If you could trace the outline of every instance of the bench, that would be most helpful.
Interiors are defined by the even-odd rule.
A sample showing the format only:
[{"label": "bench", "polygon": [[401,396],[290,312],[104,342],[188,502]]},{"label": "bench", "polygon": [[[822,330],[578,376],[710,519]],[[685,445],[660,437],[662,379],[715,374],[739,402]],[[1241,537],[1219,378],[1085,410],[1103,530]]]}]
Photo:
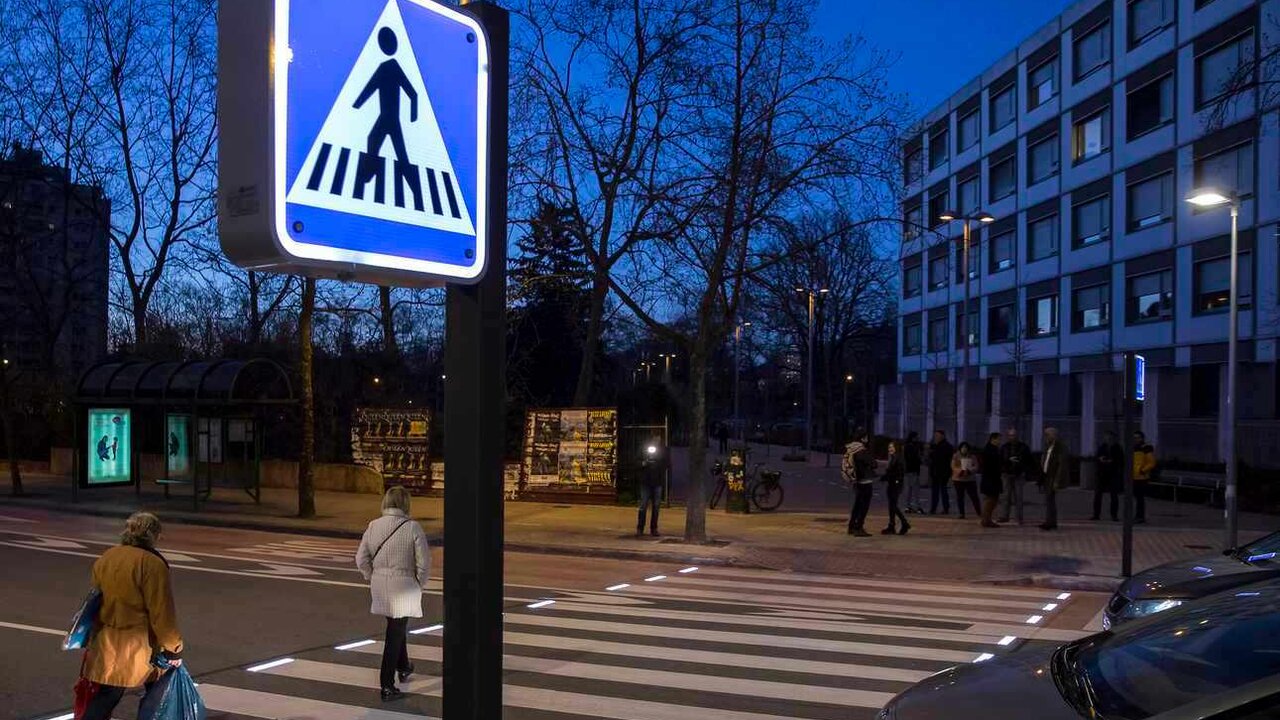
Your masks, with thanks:
[{"label": "bench", "polygon": [[1153,486],[1165,486],[1173,488],[1174,502],[1178,502],[1179,489],[1192,488],[1198,490],[1208,490],[1209,494],[1208,504],[1213,505],[1225,486],[1225,475],[1220,473],[1179,470],[1163,470],[1159,480],[1153,480],[1148,483]]}]

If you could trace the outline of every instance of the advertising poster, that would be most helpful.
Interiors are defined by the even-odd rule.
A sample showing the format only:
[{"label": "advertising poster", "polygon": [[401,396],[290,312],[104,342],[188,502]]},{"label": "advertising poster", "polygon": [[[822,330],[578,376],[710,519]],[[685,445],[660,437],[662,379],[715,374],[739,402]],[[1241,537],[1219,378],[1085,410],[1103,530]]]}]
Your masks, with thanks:
[{"label": "advertising poster", "polygon": [[87,484],[92,485],[127,484],[132,482],[131,423],[130,411],[119,409],[89,409],[88,414],[88,445]]},{"label": "advertising poster", "polygon": [[166,455],[167,473],[169,478],[181,480],[190,479],[192,467],[192,456],[190,440],[192,419],[190,415],[174,414],[167,414],[166,419]]},{"label": "advertising poster", "polygon": [[533,410],[527,415],[522,472],[525,488],[552,488],[588,491],[593,488],[614,487],[616,471],[617,415],[614,409],[567,409],[563,410]]},{"label": "advertising poster", "polygon": [[371,468],[382,475],[386,486],[401,485],[416,495],[426,494],[433,486],[429,448],[430,415],[427,411],[374,408],[357,408],[354,413],[351,434],[353,463]]}]

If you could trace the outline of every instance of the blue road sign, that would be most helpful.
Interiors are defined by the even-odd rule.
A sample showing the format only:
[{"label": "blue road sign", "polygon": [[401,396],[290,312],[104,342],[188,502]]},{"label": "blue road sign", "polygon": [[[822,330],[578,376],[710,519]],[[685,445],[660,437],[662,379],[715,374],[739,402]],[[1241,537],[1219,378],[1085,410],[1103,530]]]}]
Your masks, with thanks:
[{"label": "blue road sign", "polygon": [[[254,82],[227,73],[247,69],[225,49],[252,47],[263,33],[243,29],[255,12],[236,2],[241,12],[224,9],[219,14],[223,82],[232,82],[220,99],[220,113],[232,126],[223,155],[239,162],[224,163],[220,202],[225,250],[242,265],[288,271],[328,270],[348,279],[375,281],[474,281],[484,273],[488,128],[488,51],[484,32],[473,17],[431,0],[274,0],[268,36],[276,38],[274,47],[264,47],[271,81],[268,109],[253,107],[254,86],[237,98],[234,88]],[[265,142],[257,136],[239,146],[235,140],[253,132],[243,115],[258,113],[270,157],[264,180],[236,170],[256,165],[242,153],[253,153]]]},{"label": "blue road sign", "polygon": [[1138,401],[1145,401],[1145,356],[1134,354],[1134,399]]}]

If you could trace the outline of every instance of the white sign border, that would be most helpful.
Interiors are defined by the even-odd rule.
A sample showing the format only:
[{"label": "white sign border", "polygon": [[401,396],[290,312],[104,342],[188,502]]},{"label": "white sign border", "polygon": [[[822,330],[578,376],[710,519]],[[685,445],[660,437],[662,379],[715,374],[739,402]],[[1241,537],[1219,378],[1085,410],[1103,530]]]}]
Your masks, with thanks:
[{"label": "white sign border", "polygon": [[489,152],[488,141],[489,90],[488,39],[482,27],[475,18],[430,0],[399,0],[417,5],[469,28],[477,40],[477,158],[475,215],[476,247],[474,262],[469,266],[448,264],[387,254],[336,248],[296,241],[289,234],[285,216],[288,100],[288,69],[293,55],[288,45],[290,0],[276,0],[271,56],[273,79],[271,94],[272,111],[273,229],[280,247],[296,258],[371,267],[449,279],[470,281],[478,279],[487,267],[487,193]]}]

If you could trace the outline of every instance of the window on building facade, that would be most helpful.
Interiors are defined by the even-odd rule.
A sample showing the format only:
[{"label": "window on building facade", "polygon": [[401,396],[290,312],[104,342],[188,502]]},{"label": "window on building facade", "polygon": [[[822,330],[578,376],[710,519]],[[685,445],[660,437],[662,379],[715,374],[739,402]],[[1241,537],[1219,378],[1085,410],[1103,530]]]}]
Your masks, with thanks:
[{"label": "window on building facade", "polygon": [[1222,192],[1233,192],[1242,197],[1253,195],[1254,177],[1254,146],[1252,142],[1247,142],[1229,149],[1196,160],[1194,170],[1194,180],[1196,188],[1212,188]]},{"label": "window on building facade", "polygon": [[1111,212],[1109,195],[1104,195],[1097,198],[1083,202],[1073,207],[1073,241],[1075,248],[1084,247],[1106,240],[1109,236]]},{"label": "window on building facade", "polygon": [[962,152],[977,144],[980,138],[980,112],[976,109],[958,120],[957,125],[957,152]]},{"label": "window on building facade", "polygon": [[1171,219],[1173,210],[1173,173],[1166,173],[1129,185],[1128,190],[1128,207],[1127,212],[1129,230],[1138,230],[1157,225]]},{"label": "window on building facade", "polygon": [[1131,91],[1127,94],[1127,136],[1131,140],[1174,121],[1174,76],[1169,74]]},{"label": "window on building facade", "polygon": [[917,316],[915,319],[904,322],[903,339],[903,356],[919,355],[922,350],[922,328],[920,320]]},{"label": "window on building facade", "polygon": [[1137,46],[1166,27],[1172,25],[1175,20],[1174,0],[1131,0],[1128,8],[1129,30],[1129,39],[1131,47]]},{"label": "window on building facade", "polygon": [[923,277],[923,270],[922,265],[917,265],[905,267],[903,271],[903,298],[911,298],[920,295],[922,291]]},{"label": "window on building facade", "polygon": [[948,131],[944,129],[929,138],[929,165],[931,170],[940,167],[948,158]]},{"label": "window on building facade", "polygon": [[994,202],[1013,195],[1017,190],[1016,155],[1013,155],[990,166],[989,174],[990,190],[990,201]]},{"label": "window on building facade", "polygon": [[931,195],[928,202],[928,211],[929,215],[928,222],[930,228],[937,227],[945,223],[940,216],[950,209],[950,200],[948,190],[936,195]]},{"label": "window on building facade", "polygon": [[1033,110],[1046,102],[1056,94],[1056,77],[1057,59],[1055,58],[1033,69],[1029,74],[1029,110]]},{"label": "window on building facade", "polygon": [[1253,58],[1253,33],[1250,31],[1196,58],[1196,102],[1198,109],[1220,98],[1228,89],[1228,85],[1241,66]]},{"label": "window on building facade", "polygon": [[1219,409],[1222,398],[1221,387],[1221,375],[1220,366],[1216,364],[1194,365],[1190,368],[1189,388],[1190,392],[1189,413],[1191,417],[1200,418],[1211,418],[1219,416]]},{"label": "window on building facade", "polygon": [[1013,304],[994,306],[989,309],[988,316],[988,344],[994,344],[1013,341],[1016,330]]},{"label": "window on building facade", "polygon": [[1077,162],[1083,162],[1098,156],[1107,151],[1110,143],[1110,118],[1107,109],[1073,124],[1073,159]]},{"label": "window on building facade", "polygon": [[971,214],[979,208],[980,188],[979,177],[975,176],[957,185],[957,210],[963,214]]},{"label": "window on building facade", "polygon": [[1039,219],[1028,224],[1028,259],[1030,263],[1057,255],[1059,246],[1058,239],[1058,215],[1053,215]]},{"label": "window on building facade", "polygon": [[917,205],[907,209],[904,215],[904,223],[903,234],[904,240],[910,241],[919,236],[923,230],[923,210],[921,206]]},{"label": "window on building facade", "polygon": [[[1230,260],[1229,256],[1202,261],[1195,264],[1195,310],[1197,314],[1221,312],[1228,312],[1230,304]],[[1237,302],[1240,309],[1252,307],[1253,281],[1252,254],[1248,252],[1238,254]]]},{"label": "window on building facade", "polygon": [[931,291],[941,289],[946,287],[948,283],[947,272],[947,259],[944,255],[940,257],[934,258],[929,261],[929,288]]},{"label": "window on building facade", "polygon": [[1058,137],[1056,134],[1046,139],[1038,142],[1028,148],[1028,183],[1033,184],[1046,180],[1057,173],[1059,164]]},{"label": "window on building facade", "polygon": [[923,176],[923,148],[916,148],[907,154],[904,160],[904,174],[905,184],[910,185],[920,181]]},{"label": "window on building facade", "polygon": [[1028,303],[1028,335],[1033,338],[1051,335],[1056,333],[1058,329],[1058,297],[1057,294],[1030,299]]},{"label": "window on building facade", "polygon": [[1016,85],[1012,85],[993,93],[990,101],[991,109],[990,113],[991,131],[993,133],[1004,128],[1013,122],[1017,117],[1016,102]]},{"label": "window on building facade", "polygon": [[1128,324],[1134,324],[1161,321],[1171,319],[1173,315],[1173,270],[1162,270],[1128,278],[1127,285],[1128,309]]},{"label": "window on building facade", "polygon": [[[976,280],[979,276],[980,260],[980,246],[975,236],[971,241],[968,262],[968,266],[971,280]],[[958,241],[955,246],[955,258],[956,278],[958,283],[963,283],[964,277],[960,269],[964,263],[964,254],[963,241]]]},{"label": "window on building facade", "polygon": [[947,350],[948,332],[948,320],[945,316],[944,317],[931,318],[929,324],[929,352],[944,352]]},{"label": "window on building facade", "polygon": [[990,266],[990,272],[994,273],[1013,268],[1016,262],[1015,253],[1015,232],[1009,231],[992,237],[989,242]]},{"label": "window on building facade", "polygon": [[[979,344],[980,332],[980,323],[977,310],[969,313],[967,319],[970,328],[967,334],[970,347],[975,347]],[[966,337],[966,317],[963,312],[957,311],[956,315],[955,342],[955,346],[958,350],[963,347],[964,338]]]},{"label": "window on building facade", "polygon": [[1106,327],[1110,321],[1110,285],[1098,285],[1078,289],[1073,291],[1073,329],[1077,331],[1088,330]]},{"label": "window on building facade", "polygon": [[1110,23],[1103,23],[1074,41],[1074,76],[1077,82],[1096,70],[1106,65],[1110,59]]}]

